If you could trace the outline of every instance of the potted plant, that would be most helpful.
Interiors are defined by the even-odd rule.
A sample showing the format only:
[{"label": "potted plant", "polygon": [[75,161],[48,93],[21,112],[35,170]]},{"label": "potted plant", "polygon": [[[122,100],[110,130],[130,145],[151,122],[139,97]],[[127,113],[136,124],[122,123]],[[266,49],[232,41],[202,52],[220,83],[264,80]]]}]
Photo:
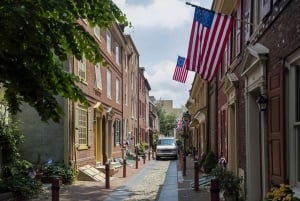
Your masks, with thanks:
[{"label": "potted plant", "polygon": [[202,157],[199,163],[199,167],[202,168],[203,168],[204,172],[207,173],[211,172],[212,169],[216,167],[217,163],[217,159],[215,154],[213,153],[215,152],[210,151],[202,155]]},{"label": "potted plant", "polygon": [[271,200],[282,201],[286,200],[295,201],[299,201],[299,199],[294,196],[295,193],[293,191],[290,185],[282,184],[281,183],[279,187],[272,187],[268,193],[265,199],[265,201],[273,201]]},{"label": "potted plant", "polygon": [[219,179],[220,187],[220,189],[223,193],[223,195],[225,199],[225,201],[236,201],[238,200],[240,196],[242,179],[233,172],[224,168],[220,166],[218,166],[211,170],[211,172],[210,175],[215,177],[215,178]]}]

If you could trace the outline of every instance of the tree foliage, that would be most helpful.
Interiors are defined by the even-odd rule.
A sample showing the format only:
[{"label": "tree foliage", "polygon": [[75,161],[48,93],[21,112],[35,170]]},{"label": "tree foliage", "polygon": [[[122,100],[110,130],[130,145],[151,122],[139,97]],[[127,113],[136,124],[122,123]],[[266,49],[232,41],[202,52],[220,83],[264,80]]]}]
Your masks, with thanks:
[{"label": "tree foliage", "polygon": [[10,112],[15,115],[20,109],[22,102],[26,102],[37,110],[43,121],[51,119],[58,122],[63,111],[59,105],[55,97],[60,96],[76,101],[79,101],[87,105],[88,102],[83,93],[75,84],[79,81],[78,77],[64,70],[63,65],[63,61],[67,61],[68,55],[74,55],[79,61],[83,54],[91,62],[95,63],[103,61],[98,44],[92,36],[78,23],[78,19],[86,19],[91,26],[97,25],[103,28],[108,27],[114,22],[128,26],[125,14],[110,0],[7,0],[0,0],[0,82],[4,88],[5,92],[5,99],[8,101]]},{"label": "tree foliage", "polygon": [[158,107],[158,112],[160,127],[160,133],[166,136],[171,136],[173,133],[176,126],[176,115],[174,114],[170,114],[168,113],[160,107]]}]

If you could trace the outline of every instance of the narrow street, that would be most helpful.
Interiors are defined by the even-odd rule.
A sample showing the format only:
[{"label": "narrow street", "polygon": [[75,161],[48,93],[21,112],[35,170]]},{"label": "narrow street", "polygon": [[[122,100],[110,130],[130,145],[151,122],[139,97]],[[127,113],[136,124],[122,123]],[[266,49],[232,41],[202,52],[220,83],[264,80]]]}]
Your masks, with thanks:
[{"label": "narrow street", "polygon": [[[111,194],[109,198],[105,199],[105,201],[124,200],[124,201],[147,200],[165,200],[163,199],[158,199],[161,197],[165,197],[167,194],[172,197],[172,200],[176,200],[177,196],[177,184],[176,186],[177,178],[177,172],[176,161],[162,160],[164,161],[152,161],[142,170],[137,174],[127,183],[123,187],[116,189],[116,191]],[[165,192],[164,189],[170,187],[172,187],[168,190],[175,189],[172,190],[173,196]],[[171,183],[165,184],[166,179],[176,181]],[[172,175],[168,174],[168,171],[173,173]]]}]

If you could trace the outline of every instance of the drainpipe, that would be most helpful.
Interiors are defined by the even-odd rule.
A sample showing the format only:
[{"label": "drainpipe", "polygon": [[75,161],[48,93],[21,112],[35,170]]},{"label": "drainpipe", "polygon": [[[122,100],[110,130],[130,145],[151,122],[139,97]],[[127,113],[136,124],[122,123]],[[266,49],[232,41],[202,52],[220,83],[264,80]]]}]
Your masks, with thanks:
[{"label": "drainpipe", "polygon": [[206,117],[207,121],[207,127],[206,132],[207,140],[206,144],[207,143],[205,152],[207,152],[209,150],[210,146],[210,135],[209,131],[211,130],[210,127],[210,116],[209,118],[210,110],[210,96],[209,98],[210,94],[209,92],[210,88],[210,83],[212,82],[208,81],[207,84],[207,98],[206,96],[207,102],[207,115],[206,113],[207,117],[206,115],[207,119]]}]

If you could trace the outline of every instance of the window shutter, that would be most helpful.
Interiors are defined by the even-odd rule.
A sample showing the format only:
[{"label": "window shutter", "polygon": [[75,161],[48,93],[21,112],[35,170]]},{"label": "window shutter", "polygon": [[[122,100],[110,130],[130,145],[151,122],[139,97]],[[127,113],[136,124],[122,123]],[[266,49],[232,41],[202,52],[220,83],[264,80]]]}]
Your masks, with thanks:
[{"label": "window shutter", "polygon": [[[240,54],[241,50],[241,20],[237,20],[236,23],[236,40],[235,45],[236,43],[236,49],[235,56],[238,56]],[[237,13],[237,19],[241,19],[242,6],[241,1],[238,6]]]},{"label": "window shutter", "polygon": [[271,0],[264,0],[262,1],[261,2],[261,19],[262,19],[270,12],[271,8]]},{"label": "window shutter", "polygon": [[92,143],[92,139],[93,127],[93,116],[92,109],[90,106],[88,109],[88,126],[87,124],[88,128],[88,136],[87,143],[88,147],[91,147]]},{"label": "window shutter", "polygon": [[245,37],[245,42],[247,42],[250,37],[251,31],[251,24],[249,23],[253,22],[251,20],[251,2],[253,1],[248,1],[250,0],[246,1],[246,5],[244,17],[245,21],[246,22],[244,26],[245,30],[244,29]]},{"label": "window shutter", "polygon": [[79,130],[78,119],[79,119],[78,114],[78,104],[76,103],[74,103],[74,141],[76,148],[78,147],[79,143],[79,135],[78,137],[79,133],[78,135]]},{"label": "window shutter", "polygon": [[221,116],[221,112],[219,109],[218,114],[218,157],[220,157],[222,152],[222,133],[221,135],[222,129],[221,130],[222,125],[221,123],[222,121]]}]

